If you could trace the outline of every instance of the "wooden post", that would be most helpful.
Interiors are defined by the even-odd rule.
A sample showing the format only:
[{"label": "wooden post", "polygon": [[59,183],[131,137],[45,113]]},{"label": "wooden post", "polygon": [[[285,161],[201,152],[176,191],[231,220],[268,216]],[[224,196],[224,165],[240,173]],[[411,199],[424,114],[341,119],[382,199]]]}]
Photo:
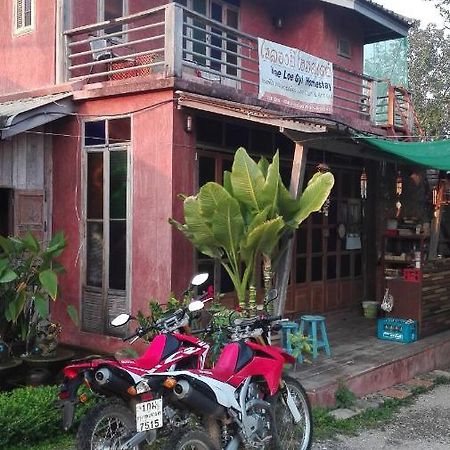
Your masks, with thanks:
[{"label": "wooden post", "polygon": [[[275,315],[283,315],[285,310],[287,290],[292,261],[294,238],[292,237],[284,239],[281,244],[282,246],[287,245],[284,255],[280,258],[279,265],[277,272],[276,286],[278,293],[277,302],[275,310]],[[295,140],[295,150],[291,174],[290,189],[290,193],[296,198],[300,197],[305,174],[307,154],[307,149],[299,142]]]}]

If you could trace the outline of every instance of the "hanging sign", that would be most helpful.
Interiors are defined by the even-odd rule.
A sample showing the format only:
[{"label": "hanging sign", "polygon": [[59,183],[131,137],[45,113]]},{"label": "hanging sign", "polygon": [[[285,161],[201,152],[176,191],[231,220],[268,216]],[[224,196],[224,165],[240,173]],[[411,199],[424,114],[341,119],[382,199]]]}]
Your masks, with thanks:
[{"label": "hanging sign", "polygon": [[299,50],[259,38],[258,39],[259,63],[259,98],[274,103],[304,111],[331,114],[333,109],[333,67],[332,63]]}]

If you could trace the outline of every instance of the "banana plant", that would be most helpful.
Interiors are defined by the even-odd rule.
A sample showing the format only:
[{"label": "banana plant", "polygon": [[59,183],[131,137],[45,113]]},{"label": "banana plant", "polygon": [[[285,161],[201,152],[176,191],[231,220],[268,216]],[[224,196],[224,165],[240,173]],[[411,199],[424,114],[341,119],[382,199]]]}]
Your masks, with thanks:
[{"label": "banana plant", "polygon": [[267,264],[279,250],[278,245],[283,234],[295,230],[312,212],[319,211],[329,195],[334,183],[334,176],[330,173],[317,173],[311,179],[301,197],[297,199],[293,198],[283,183],[279,171],[279,153],[275,154],[270,164],[264,157],[257,163],[249,156],[244,148],[239,148],[235,155],[231,172],[225,171],[223,186],[211,181],[201,187],[197,195],[184,197],[184,225],[173,219],[169,219],[170,223],[179,229],[198,250],[206,255],[219,260],[228,274],[235,288],[240,307],[248,311],[255,309],[256,299],[255,277],[258,258],[262,255]]}]

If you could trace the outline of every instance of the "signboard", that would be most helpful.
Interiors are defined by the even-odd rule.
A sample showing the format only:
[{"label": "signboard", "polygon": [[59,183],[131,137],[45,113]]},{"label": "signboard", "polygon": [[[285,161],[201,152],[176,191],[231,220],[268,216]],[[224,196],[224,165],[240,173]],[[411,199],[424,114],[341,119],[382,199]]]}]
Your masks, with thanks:
[{"label": "signboard", "polygon": [[274,103],[304,111],[331,114],[333,110],[333,67],[332,63],[299,50],[266,40],[258,38],[259,64],[259,98]]}]

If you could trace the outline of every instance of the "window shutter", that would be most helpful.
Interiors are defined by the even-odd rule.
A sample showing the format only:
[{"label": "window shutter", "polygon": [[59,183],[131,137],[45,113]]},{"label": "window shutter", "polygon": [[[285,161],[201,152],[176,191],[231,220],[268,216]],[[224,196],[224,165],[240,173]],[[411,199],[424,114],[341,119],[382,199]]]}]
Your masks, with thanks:
[{"label": "window shutter", "polygon": [[24,3],[23,8],[23,19],[24,25],[22,26],[29,27],[32,25],[32,6],[33,0],[22,0],[20,1]]}]

